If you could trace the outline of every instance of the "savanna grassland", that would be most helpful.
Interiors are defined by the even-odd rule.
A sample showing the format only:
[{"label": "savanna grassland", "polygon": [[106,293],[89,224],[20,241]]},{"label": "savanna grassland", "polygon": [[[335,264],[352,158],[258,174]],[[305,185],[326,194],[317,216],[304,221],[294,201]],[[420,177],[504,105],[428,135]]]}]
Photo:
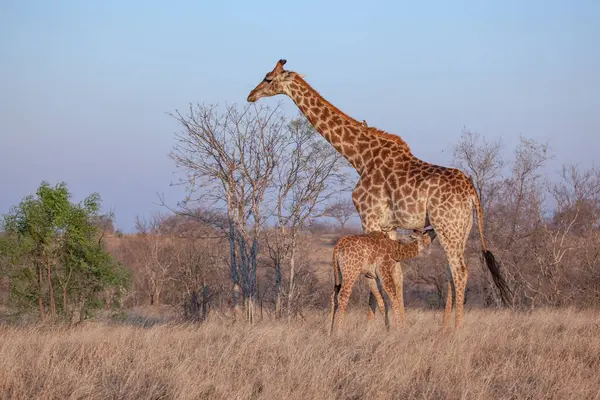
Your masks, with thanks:
[{"label": "savanna grassland", "polygon": [[373,399],[600,399],[600,314],[594,311],[556,310],[537,309],[532,314],[488,310],[467,312],[464,330],[444,332],[440,330],[440,312],[409,309],[407,327],[403,332],[384,332],[380,315],[369,328],[365,330],[365,314],[356,309],[349,312],[344,333],[335,337],[327,336],[328,313],[313,313],[298,321],[262,321],[252,325],[213,318],[202,324],[157,324],[151,327],[93,322],[71,327],[37,325],[0,327],[0,391],[2,399]]},{"label": "savanna grassland", "polygon": [[[347,222],[357,216],[350,192],[339,193],[352,180],[335,148],[324,144],[306,119],[287,120],[276,109],[227,107],[224,112],[203,105],[179,121],[184,129],[175,137],[174,162],[186,172],[191,196],[175,213],[136,219],[135,232],[124,233],[115,228],[111,214],[102,214],[99,193],[90,194],[82,203],[74,203],[65,183],[40,185],[35,195],[27,196],[0,220],[0,399],[595,399],[600,397],[600,169],[566,165],[554,179],[541,180],[550,156],[547,144],[522,137],[514,150],[505,155],[500,142],[490,142],[478,134],[465,131],[454,149],[454,164],[472,176],[484,210],[486,247],[493,251],[512,294],[512,310],[503,309],[494,282],[481,256],[479,229],[473,229],[465,251],[469,273],[466,294],[466,324],[462,330],[439,330],[447,292],[447,258],[438,239],[414,259],[402,261],[404,299],[407,309],[407,328],[386,333],[380,316],[366,328],[368,286],[360,278],[355,286],[343,334],[331,338],[327,333],[330,299],[334,283],[331,254],[338,237],[363,230]],[[230,316],[237,307],[243,308],[235,324]],[[548,211],[544,199],[552,199],[557,206]]]}]

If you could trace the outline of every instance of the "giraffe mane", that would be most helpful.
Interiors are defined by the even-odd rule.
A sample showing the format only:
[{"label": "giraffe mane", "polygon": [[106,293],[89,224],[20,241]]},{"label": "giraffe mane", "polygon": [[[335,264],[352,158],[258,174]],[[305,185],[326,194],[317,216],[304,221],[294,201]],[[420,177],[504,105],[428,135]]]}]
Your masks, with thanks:
[{"label": "giraffe mane", "polygon": [[353,124],[359,125],[363,129],[370,131],[376,135],[376,136],[386,140],[389,140],[397,144],[408,152],[410,153],[410,148],[406,142],[399,136],[379,129],[373,126],[364,126],[363,123],[350,116],[341,110],[330,102],[315,89],[303,79],[303,75],[297,74],[296,72],[296,77],[307,89],[315,94],[322,99],[325,104],[336,112],[340,116]]},{"label": "giraffe mane", "polygon": [[315,89],[302,78],[300,74],[297,74],[296,77],[309,91],[311,91],[323,100],[323,102],[335,111],[345,119],[351,122],[357,124],[361,124],[357,120],[348,115],[342,111],[330,102]]},{"label": "giraffe mane", "polygon": [[396,143],[402,147],[402,148],[408,150],[406,151],[410,153],[410,148],[409,146],[400,136],[393,134],[387,132],[376,128],[374,127],[369,127],[365,129],[372,130],[376,135],[376,136],[380,137],[386,140],[389,140]]}]

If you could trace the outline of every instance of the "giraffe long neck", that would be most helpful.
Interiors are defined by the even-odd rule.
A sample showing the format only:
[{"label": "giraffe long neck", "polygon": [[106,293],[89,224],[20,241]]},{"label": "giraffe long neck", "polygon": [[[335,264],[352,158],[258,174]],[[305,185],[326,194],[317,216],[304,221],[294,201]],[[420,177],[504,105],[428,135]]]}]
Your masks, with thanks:
[{"label": "giraffe long neck", "polygon": [[415,240],[409,243],[404,243],[397,240],[395,246],[394,259],[399,260],[403,260],[413,258],[419,255],[419,241]]},{"label": "giraffe long neck", "polygon": [[326,100],[304,80],[300,76],[296,76],[290,86],[290,97],[315,128],[356,170],[360,171],[364,164],[363,160],[368,159],[362,155],[373,146],[376,146],[377,137],[373,134],[360,122],[347,115]]}]

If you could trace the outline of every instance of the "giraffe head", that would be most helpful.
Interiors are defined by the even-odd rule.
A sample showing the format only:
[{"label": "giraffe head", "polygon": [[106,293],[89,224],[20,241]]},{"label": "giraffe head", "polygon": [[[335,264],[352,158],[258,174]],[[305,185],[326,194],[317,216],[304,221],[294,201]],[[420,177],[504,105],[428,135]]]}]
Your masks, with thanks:
[{"label": "giraffe head", "polygon": [[423,251],[425,248],[431,244],[437,235],[433,228],[423,231],[415,231],[410,237],[414,240],[418,242],[418,246],[419,252]]},{"label": "giraffe head", "polygon": [[254,102],[263,97],[268,97],[280,94],[289,94],[289,85],[297,74],[294,72],[285,70],[283,67],[287,60],[281,59],[277,63],[273,70],[267,73],[264,78],[250,93],[247,98],[247,102]]}]

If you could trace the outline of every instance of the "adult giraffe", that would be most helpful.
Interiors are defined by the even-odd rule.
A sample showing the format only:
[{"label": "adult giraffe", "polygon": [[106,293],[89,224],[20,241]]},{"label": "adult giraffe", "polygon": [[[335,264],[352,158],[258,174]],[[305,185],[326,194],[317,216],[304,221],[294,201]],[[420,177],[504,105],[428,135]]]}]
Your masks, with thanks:
[{"label": "adult giraffe", "polygon": [[[452,310],[452,291],[455,299],[455,328],[462,327],[464,320],[464,295],[468,274],[464,253],[467,240],[473,224],[473,206],[476,211],[484,259],[505,305],[510,303],[510,290],[500,273],[499,267],[493,255],[487,248],[484,240],[482,210],[477,193],[471,180],[460,170],[431,164],[419,159],[412,154],[408,145],[399,137],[366,125],[345,114],[326,100],[304,80],[300,74],[282,68],[287,61],[282,59],[249,94],[247,100],[252,103],[261,98],[284,94],[290,97],[315,128],[356,170],[360,177],[352,195],[353,202],[360,216],[363,229],[367,233],[377,231],[387,232],[391,238],[396,239],[395,228],[423,230],[429,222],[435,230],[447,257],[450,275],[448,282],[448,292],[442,326],[448,327]],[[371,307],[370,319],[375,311],[376,303],[372,292],[369,303]]]}]

